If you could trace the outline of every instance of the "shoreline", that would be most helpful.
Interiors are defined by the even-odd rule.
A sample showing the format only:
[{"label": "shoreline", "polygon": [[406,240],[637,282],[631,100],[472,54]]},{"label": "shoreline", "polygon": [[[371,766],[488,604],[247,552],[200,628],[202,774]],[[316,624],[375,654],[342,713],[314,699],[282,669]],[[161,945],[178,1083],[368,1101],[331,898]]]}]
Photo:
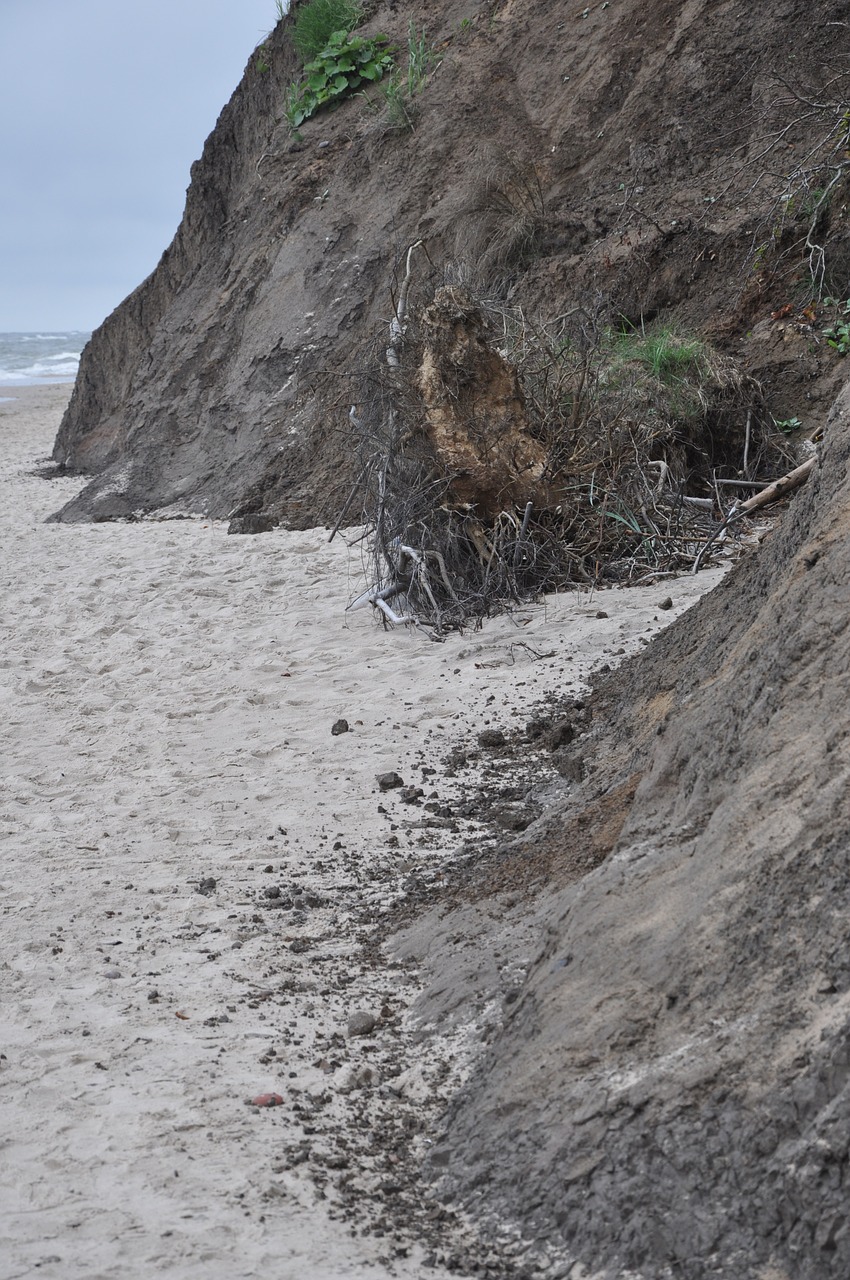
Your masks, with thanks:
[{"label": "shoreline", "polygon": [[0,382],[0,402],[11,402],[17,400],[24,400],[30,402],[40,400],[40,392],[50,392],[65,393],[65,404],[69,401],[75,385],[75,380],[43,380],[38,382],[19,383],[5,382]]},{"label": "shoreline", "polygon": [[[416,1009],[428,933],[403,957],[388,951],[381,924],[413,885],[439,883],[464,843],[485,837],[485,823],[459,813],[476,785],[476,770],[452,777],[444,762],[455,746],[473,746],[485,727],[517,732],[546,696],[580,694],[592,669],[636,651],[721,577],[722,570],[642,588],[550,597],[439,645],[415,633],[381,630],[368,613],[343,611],[362,585],[359,551],[321,530],[228,537],[222,521],[47,526],[43,521],[85,482],[83,477],[40,478],[32,470],[50,447],[71,387],[27,387],[17,403],[0,405],[0,510],[7,556],[0,572],[7,609],[0,682],[8,710],[0,823],[5,849],[0,866],[7,1001],[1,1020],[0,1108],[7,1140],[1,1202],[11,1270],[36,1267],[46,1280],[167,1274],[173,1280],[228,1280],[272,1274],[337,1280],[341,1277],[448,1277],[450,1255],[460,1249],[482,1262],[481,1275],[510,1276],[509,1256],[462,1220],[426,1222],[427,1200],[414,1175],[447,1096],[470,1067],[493,1009],[475,1008],[458,986],[458,1023],[424,1032]],[[421,796],[380,789],[376,776],[392,770]],[[267,1093],[282,1099],[272,1108],[244,1104]],[[481,770],[510,771],[496,757],[481,762]],[[659,614],[662,594],[675,606]]]}]

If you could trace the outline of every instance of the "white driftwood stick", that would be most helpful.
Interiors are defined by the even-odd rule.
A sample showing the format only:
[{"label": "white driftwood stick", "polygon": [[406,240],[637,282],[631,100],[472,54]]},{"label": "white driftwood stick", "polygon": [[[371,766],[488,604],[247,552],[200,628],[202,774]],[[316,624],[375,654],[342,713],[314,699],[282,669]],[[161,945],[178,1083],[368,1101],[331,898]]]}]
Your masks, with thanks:
[{"label": "white driftwood stick", "polygon": [[395,612],[385,599],[378,597],[370,602],[376,607],[381,610],[390,621],[396,625],[409,624],[416,625],[417,619],[411,615],[400,615]]},{"label": "white driftwood stick", "polygon": [[406,331],[407,311],[407,303],[412,275],[412,256],[414,251],[422,245],[421,239],[409,247],[406,259],[406,273],[400,289],[399,297],[394,316],[390,324],[390,342],[386,352],[387,366],[392,369],[400,368],[400,351],[403,344]]},{"label": "white driftwood stick", "polygon": [[346,608],[346,613],[370,605],[375,605],[381,600],[388,600],[402,593],[405,589],[402,583],[395,582],[383,588],[372,587],[355,598]]}]

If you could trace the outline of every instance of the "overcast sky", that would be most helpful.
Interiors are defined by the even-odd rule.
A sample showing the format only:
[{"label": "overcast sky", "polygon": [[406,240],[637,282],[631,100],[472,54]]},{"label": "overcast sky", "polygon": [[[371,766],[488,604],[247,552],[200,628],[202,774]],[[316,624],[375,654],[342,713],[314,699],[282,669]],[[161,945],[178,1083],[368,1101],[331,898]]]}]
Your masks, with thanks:
[{"label": "overcast sky", "polygon": [[92,329],[153,269],[177,228],[182,212],[191,163],[198,158],[220,111],[236,88],[252,50],[276,24],[276,0],[0,0],[0,331]]}]

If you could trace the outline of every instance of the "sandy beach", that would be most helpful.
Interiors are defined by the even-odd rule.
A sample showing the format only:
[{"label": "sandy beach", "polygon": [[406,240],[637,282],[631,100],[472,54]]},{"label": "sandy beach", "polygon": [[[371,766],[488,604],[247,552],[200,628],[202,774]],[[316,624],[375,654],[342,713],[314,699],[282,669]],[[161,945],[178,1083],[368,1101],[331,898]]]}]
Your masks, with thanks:
[{"label": "sandy beach", "polygon": [[[359,548],[323,529],[228,538],[224,524],[203,520],[65,526],[43,522],[82,485],[80,479],[41,477],[70,387],[12,388],[0,406],[3,633],[0,667],[4,725],[0,763],[2,935],[0,1270],[5,1277],[102,1280],[160,1275],[209,1280],[412,1276],[450,1274],[435,1254],[395,1235],[382,1207],[393,1194],[391,1129],[413,1157],[422,1149],[446,1084],[414,1035],[417,966],[392,957],[373,963],[382,913],[413,876],[441,874],[461,840],[475,839],[476,820],[423,824],[423,807],[379,788],[376,776],[393,770],[438,806],[456,806],[469,779],[437,779],[446,752],[488,727],[515,730],[548,693],[580,694],[593,667],[636,651],[720,578],[721,569],[635,589],[558,596],[437,644],[414,631],[383,631],[367,611],[345,614],[346,603],[364,588]],[[368,1034],[352,1034],[351,1017],[359,1012],[375,1022]],[[245,1105],[265,1093],[281,1097],[275,1107]]]}]

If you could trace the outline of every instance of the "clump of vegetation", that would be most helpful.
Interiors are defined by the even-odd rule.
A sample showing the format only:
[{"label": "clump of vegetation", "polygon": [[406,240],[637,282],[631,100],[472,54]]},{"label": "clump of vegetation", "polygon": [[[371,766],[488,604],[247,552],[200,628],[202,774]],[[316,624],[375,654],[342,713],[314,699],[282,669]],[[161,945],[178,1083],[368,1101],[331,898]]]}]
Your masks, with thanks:
[{"label": "clump of vegetation", "polygon": [[841,310],[834,324],[824,328],[822,332],[829,346],[843,356],[850,352],[850,299],[844,302],[831,298],[827,298],[823,300],[825,306],[840,306]]},{"label": "clump of vegetation", "polygon": [[291,128],[295,129],[319,110],[367,84],[380,80],[393,66],[393,51],[389,48],[387,36],[379,35],[372,38],[350,37],[342,29],[334,32],[318,56],[305,66],[305,81],[291,86],[284,111]]},{"label": "clump of vegetation", "polygon": [[[753,266],[757,272],[800,257],[805,263],[814,297],[819,300],[825,292],[843,289],[846,278],[847,252],[847,209],[850,181],[850,72],[842,68],[817,90],[778,79],[781,90],[770,110],[775,119],[772,131],[741,172],[746,181],[748,200],[760,185],[776,183],[776,158],[781,156],[783,179],[777,195],[773,196],[767,237],[753,248]],[[802,157],[788,170],[784,169],[790,143],[805,137],[805,145],[790,153]],[[751,173],[754,166],[761,166],[753,181]]]},{"label": "clump of vegetation", "polygon": [[458,257],[476,263],[480,278],[492,281],[532,260],[537,252],[547,221],[542,182],[536,165],[498,148],[484,155],[481,162],[481,177],[477,189],[466,206],[462,240],[458,245]]},{"label": "clump of vegetation", "polygon": [[311,0],[307,4],[300,6],[296,15],[293,34],[294,46],[303,64],[310,63],[320,55],[336,32],[350,32],[357,27],[362,19],[362,8],[353,0]]},{"label": "clump of vegetation", "polygon": [[703,341],[695,337],[680,337],[672,327],[660,326],[647,331],[642,328],[626,325],[614,337],[614,349],[625,362],[635,362],[643,365],[656,380],[668,387],[677,387],[695,377],[699,378],[708,368],[709,350]]},{"label": "clump of vegetation", "polygon": [[399,131],[409,131],[415,126],[417,107],[414,100],[424,86],[428,76],[441,62],[442,58],[428,42],[425,29],[418,33],[412,20],[408,28],[407,63],[405,68],[397,70],[382,89],[386,102],[390,128]]},{"label": "clump of vegetation", "polygon": [[[467,463],[440,451],[431,406],[421,400],[430,339],[410,353],[423,363],[404,380],[397,371],[380,387],[373,381],[357,419],[362,431],[363,523],[371,525],[373,574],[384,603],[439,631],[465,624],[515,602],[571,586],[632,582],[654,575],[687,571],[704,557],[741,482],[752,480],[765,468],[780,474],[785,460],[758,382],[699,338],[667,327],[611,326],[602,315],[579,307],[549,324],[534,324],[519,309],[491,302],[484,307],[489,320],[487,345],[465,344],[493,367],[501,360],[516,371],[519,389],[511,398],[511,419],[523,423],[514,454],[520,469],[493,480],[498,457],[510,454],[512,438],[491,439],[491,408],[482,408],[461,426],[468,437]],[[489,495],[502,488],[497,504],[474,497],[473,487],[486,472]],[[457,396],[448,396],[453,406],[474,372],[464,364]],[[519,455],[544,460],[533,478]],[[516,498],[522,476],[529,477],[524,497]],[[491,407],[497,414],[507,404],[504,395]],[[464,344],[456,327],[452,352]]]}]

